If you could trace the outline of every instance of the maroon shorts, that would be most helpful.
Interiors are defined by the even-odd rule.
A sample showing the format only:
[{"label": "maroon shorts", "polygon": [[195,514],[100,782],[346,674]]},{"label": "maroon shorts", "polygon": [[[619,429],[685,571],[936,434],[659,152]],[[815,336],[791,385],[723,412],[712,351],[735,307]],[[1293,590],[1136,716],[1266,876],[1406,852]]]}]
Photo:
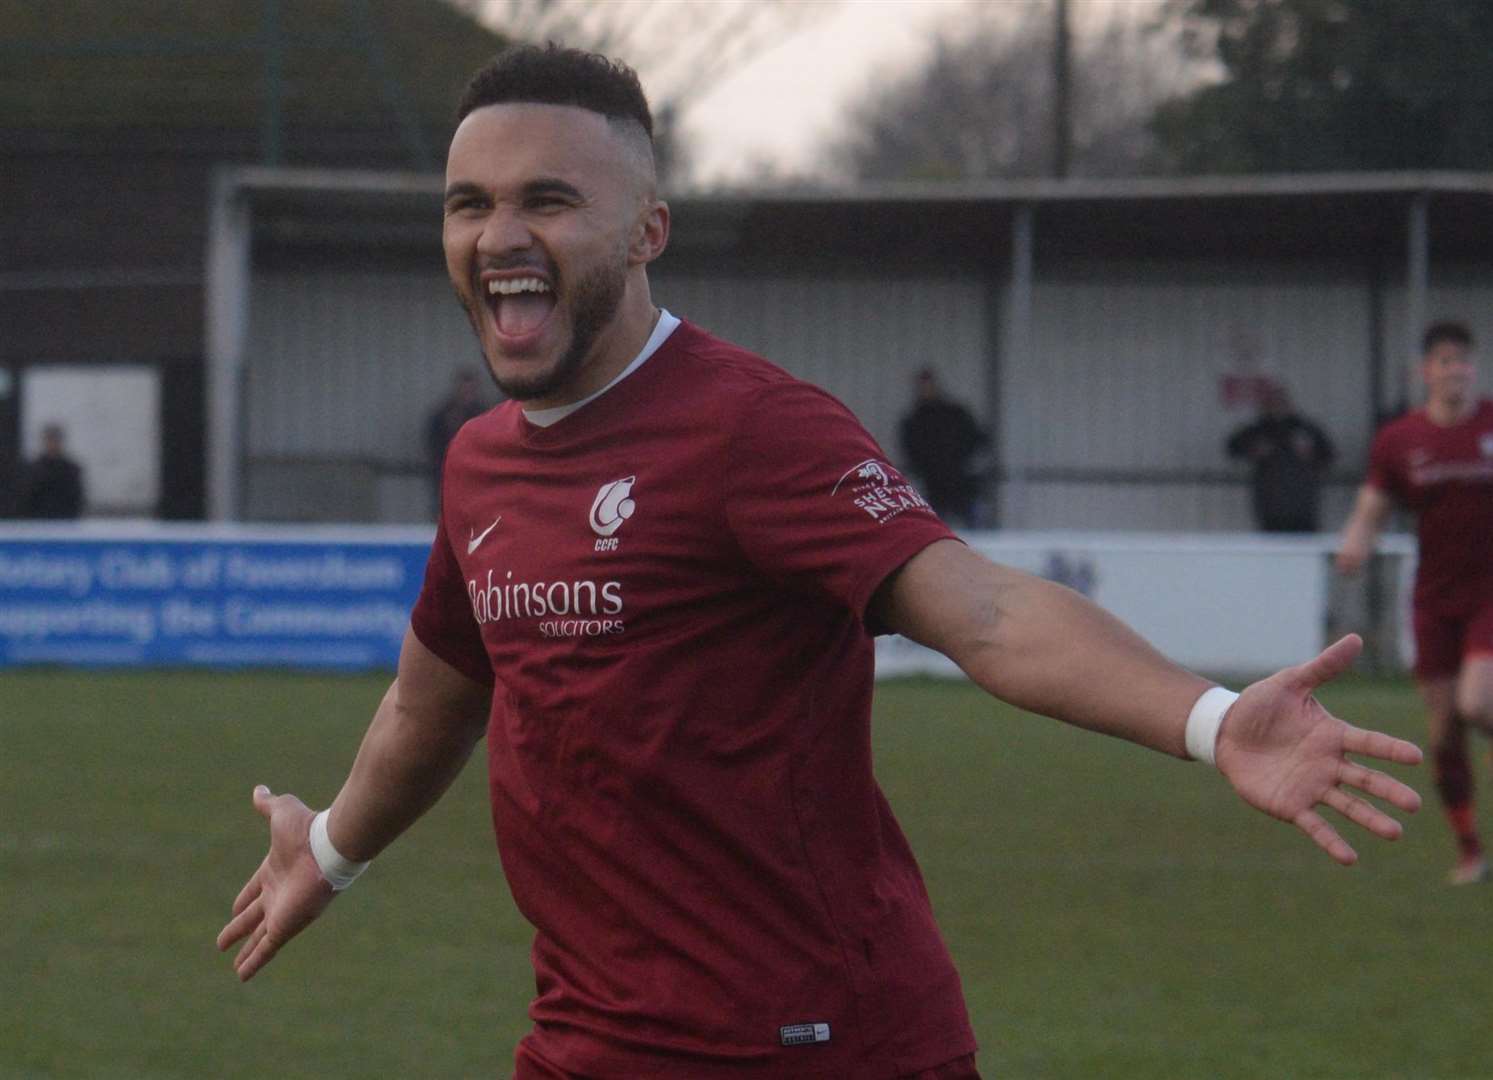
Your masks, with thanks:
[{"label": "maroon shorts", "polygon": [[[981,1080],[975,1064],[975,1056],[971,1054],[942,1064],[933,1068],[909,1075],[900,1080]],[[531,1056],[523,1060],[525,1068],[521,1070],[522,1076],[558,1080],[568,1080],[564,1073]]]},{"label": "maroon shorts", "polygon": [[974,1061],[976,1057],[972,1054],[945,1063],[939,1066],[910,1075],[901,1080],[981,1080]]},{"label": "maroon shorts", "polygon": [[1415,673],[1421,679],[1455,678],[1466,658],[1478,655],[1493,656],[1493,598],[1469,612],[1455,617],[1449,617],[1415,607],[1413,621],[1416,648]]}]

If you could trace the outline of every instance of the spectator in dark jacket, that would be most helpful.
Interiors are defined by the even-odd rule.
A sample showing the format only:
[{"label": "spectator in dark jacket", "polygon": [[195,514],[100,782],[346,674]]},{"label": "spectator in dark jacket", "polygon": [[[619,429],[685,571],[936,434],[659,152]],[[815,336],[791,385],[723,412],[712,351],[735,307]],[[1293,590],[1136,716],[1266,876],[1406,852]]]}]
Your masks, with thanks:
[{"label": "spectator in dark jacket", "polygon": [[81,516],[84,500],[82,468],[67,455],[65,430],[55,422],[43,428],[43,452],[28,466],[21,494],[20,515],[25,518],[42,519],[73,519]]},{"label": "spectator in dark jacket", "polygon": [[902,450],[909,468],[918,478],[920,490],[936,512],[948,523],[962,526],[974,525],[974,512],[980,479],[972,464],[974,456],[989,445],[989,437],[963,405],[944,396],[933,370],[924,368],[917,376],[915,404],[901,421],[900,432]]},{"label": "spectator in dark jacket", "polygon": [[1318,425],[1295,412],[1286,390],[1274,386],[1263,396],[1259,418],[1233,432],[1226,445],[1228,456],[1251,464],[1254,514],[1258,527],[1265,532],[1316,532],[1318,525],[1322,479],[1334,457],[1333,444]]},{"label": "spectator in dark jacket", "polygon": [[481,414],[487,408],[481,399],[480,384],[475,372],[463,369],[456,374],[450,395],[438,404],[428,416],[425,434],[427,456],[431,466],[431,512],[438,514],[441,478],[447,446],[460,428],[469,420]]}]

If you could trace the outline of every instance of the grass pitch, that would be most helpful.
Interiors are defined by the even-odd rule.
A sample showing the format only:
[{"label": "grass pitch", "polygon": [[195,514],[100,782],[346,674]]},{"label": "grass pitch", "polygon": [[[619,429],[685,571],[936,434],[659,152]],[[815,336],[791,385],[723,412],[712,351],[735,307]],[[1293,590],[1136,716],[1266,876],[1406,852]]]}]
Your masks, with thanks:
[{"label": "grass pitch", "polygon": [[[334,795],[387,678],[274,674],[3,672],[0,676],[0,1078],[507,1077],[532,987],[527,929],[507,897],[492,845],[480,762],[365,878],[246,987],[212,945],[236,891],[260,858],[266,833],[248,801],[256,781],[322,806]],[[1242,807],[1215,773],[1004,709],[966,685],[910,680],[878,690],[877,772],[922,861],[939,919],[962,973],[987,1077],[1487,1077],[1489,1071],[1487,945],[1493,888],[1450,889],[1440,884],[1451,853],[1424,767],[1402,771],[1429,803],[1396,845],[1344,825],[1363,862],[1342,870],[1297,834]],[[1420,741],[1420,713],[1411,688],[1400,682],[1349,681],[1321,695],[1340,715]]]}]

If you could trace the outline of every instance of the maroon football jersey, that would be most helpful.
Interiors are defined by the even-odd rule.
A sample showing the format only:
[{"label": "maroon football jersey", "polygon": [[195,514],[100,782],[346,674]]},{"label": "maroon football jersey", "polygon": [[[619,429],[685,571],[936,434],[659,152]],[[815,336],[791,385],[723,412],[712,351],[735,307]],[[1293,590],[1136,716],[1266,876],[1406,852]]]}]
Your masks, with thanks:
[{"label": "maroon football jersey", "polygon": [[685,322],[642,367],[552,427],[535,427],[512,402],[468,424],[449,448],[440,525],[412,625],[424,645],[473,678],[496,682],[488,738],[491,805],[502,863],[517,905],[536,928],[534,1028],[518,1049],[520,1078],[549,1067],[588,1076],[878,1078],[906,1075],[975,1049],[961,990],[912,853],[872,775],[870,733],[874,643],[865,623],[869,598],[890,573],[927,545],[951,535],[846,408],[825,393]]},{"label": "maroon football jersey", "polygon": [[1493,597],[1493,401],[1481,400],[1469,418],[1448,428],[1436,425],[1419,409],[1382,427],[1371,447],[1368,483],[1397,499],[1417,515],[1418,555],[1415,603],[1423,609],[1447,616],[1462,615]]}]

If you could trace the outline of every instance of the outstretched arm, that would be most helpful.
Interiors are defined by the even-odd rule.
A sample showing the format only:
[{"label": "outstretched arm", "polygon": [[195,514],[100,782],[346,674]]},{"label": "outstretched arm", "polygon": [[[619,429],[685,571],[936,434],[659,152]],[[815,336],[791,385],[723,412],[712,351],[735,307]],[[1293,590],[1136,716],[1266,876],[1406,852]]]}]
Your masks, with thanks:
[{"label": "outstretched arm", "polygon": [[1344,528],[1335,560],[1335,566],[1340,573],[1350,575],[1359,571],[1371,556],[1375,543],[1392,507],[1392,502],[1389,496],[1372,485],[1364,484],[1359,489],[1353,510]]},{"label": "outstretched arm", "polygon": [[[377,709],[349,775],[332,806],[327,820],[328,836],[336,850],[351,861],[370,860],[436,802],[459,773],[485,729],[492,691],[448,666],[407,631],[401,651],[397,676]],[[220,951],[243,941],[233,965],[241,981],[249,979],[291,938],[319,915],[335,895],[311,853],[308,836],[314,813],[292,794],[273,795],[261,784],[253,793],[254,808],[270,822],[270,850],[233,903],[232,918],[216,939]]]},{"label": "outstretched arm", "polygon": [[[950,657],[983,689],[1021,708],[1186,758],[1185,719],[1210,682],[1170,662],[1120,621],[1071,590],[993,563],[955,541],[938,541],[915,556],[882,587],[875,602],[878,616],[891,628]],[[1338,862],[1351,863],[1357,856],[1315,809],[1320,804],[1330,806],[1385,839],[1399,835],[1399,823],[1342,788],[1362,790],[1411,812],[1420,799],[1408,786],[1345,759],[1351,751],[1409,765],[1421,760],[1414,744],[1355,728],[1328,714],[1311,695],[1314,688],[1349,667],[1362,643],[1349,636],[1310,661],[1249,686],[1227,712],[1215,746],[1216,763],[1242,797],[1253,806],[1298,826]]]}]

